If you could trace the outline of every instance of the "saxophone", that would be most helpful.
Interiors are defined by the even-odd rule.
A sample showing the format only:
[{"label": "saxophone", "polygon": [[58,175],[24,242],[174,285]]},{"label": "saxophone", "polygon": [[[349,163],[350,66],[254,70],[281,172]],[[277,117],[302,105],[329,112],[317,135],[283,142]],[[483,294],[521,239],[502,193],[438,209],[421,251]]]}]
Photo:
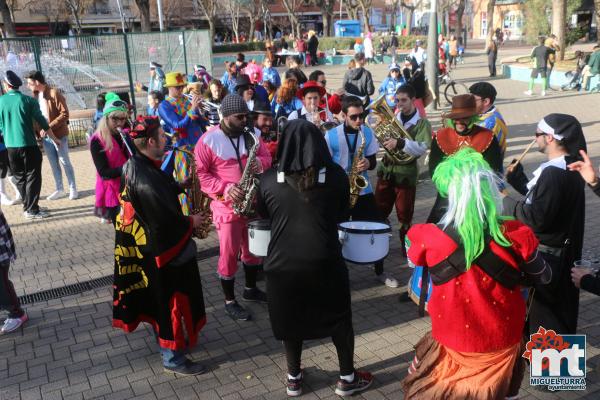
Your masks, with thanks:
[{"label": "saxophone", "polygon": [[253,166],[257,161],[257,153],[260,143],[250,128],[244,127],[243,137],[250,136],[255,143],[248,150],[248,158],[241,178],[237,185],[240,188],[244,191],[245,195],[243,200],[239,202],[234,202],[232,206],[234,213],[241,216],[252,216],[254,211],[253,208],[254,198],[257,192],[259,182],[253,171]]},{"label": "saxophone", "polygon": [[358,134],[360,138],[361,143],[359,148],[355,151],[352,162],[350,170],[348,176],[349,176],[350,190],[349,207],[352,208],[354,207],[360,194],[360,191],[368,186],[367,180],[362,176],[358,170],[358,164],[361,158],[365,148],[366,142],[365,136],[361,129],[359,129]]},{"label": "saxophone", "polygon": [[180,151],[188,156],[192,173],[190,177],[191,181],[191,187],[189,190],[190,194],[189,195],[192,205],[191,210],[191,215],[202,213],[206,216],[201,226],[194,228],[193,236],[200,239],[204,239],[208,237],[209,232],[212,219],[212,214],[210,208],[211,199],[200,190],[200,186],[197,175],[194,154],[187,150],[180,148],[176,148],[177,151]]},{"label": "saxophone", "polygon": [[371,111],[367,117],[365,122],[368,127],[371,128],[378,141],[379,141],[389,157],[397,164],[409,164],[417,158],[406,153],[398,150],[389,150],[382,144],[387,140],[391,138],[395,139],[402,138],[411,140],[415,140],[410,134],[397,120],[393,112],[387,104],[384,94],[370,104],[366,109]]}]

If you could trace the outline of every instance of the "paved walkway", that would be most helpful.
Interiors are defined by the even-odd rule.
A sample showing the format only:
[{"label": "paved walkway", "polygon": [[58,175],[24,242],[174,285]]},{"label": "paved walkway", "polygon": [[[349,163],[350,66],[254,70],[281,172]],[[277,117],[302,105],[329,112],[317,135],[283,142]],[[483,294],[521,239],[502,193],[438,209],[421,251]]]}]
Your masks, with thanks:
[{"label": "paved walkway", "polygon": [[[143,326],[129,336],[111,327],[111,286],[104,286],[75,295],[26,305],[30,320],[23,330],[0,337],[0,399],[183,399],[284,399],[285,361],[280,343],[273,339],[265,305],[249,305],[255,317],[252,322],[235,322],[224,315],[221,290],[215,275],[217,257],[211,256],[199,262],[209,320],[192,357],[211,366],[210,373],[194,378],[176,378],[163,372],[151,330]],[[81,148],[71,152],[82,198],[76,201],[40,202],[51,209],[53,217],[39,222],[24,221],[19,207],[3,207],[13,231],[19,255],[11,275],[20,296],[111,275],[113,271],[112,254],[113,232],[110,226],[100,224],[92,215],[95,172],[88,152]],[[356,365],[374,373],[377,378],[372,388],[357,399],[401,399],[400,382],[413,355],[412,347],[430,327],[429,317],[418,318],[415,305],[398,303],[398,296],[404,289],[389,289],[377,283],[370,268],[351,265],[350,271],[353,300],[353,316],[356,335]],[[499,91],[498,104],[510,125],[511,135],[507,159],[511,159],[529,143],[539,118],[550,111],[575,114],[583,124],[591,154],[600,154],[600,121],[597,114],[600,96],[552,92],[545,98],[522,96],[527,84],[498,78],[493,80]],[[600,303],[597,297],[582,292],[579,331],[588,335],[587,392],[547,394],[532,390],[525,381],[521,393],[525,399],[559,399],[582,398],[595,399],[600,397]],[[302,360],[306,372],[305,399],[335,399],[332,388],[337,376],[337,358],[331,342],[325,340],[306,342]],[[588,192],[585,248],[591,253],[598,253],[600,231],[598,199]],[[469,83],[487,76],[484,56],[466,56],[466,64],[460,66],[455,76]],[[424,221],[433,203],[434,192],[430,181],[418,187],[415,222]],[[399,256],[398,243],[395,239],[386,268],[404,283],[410,274]],[[339,87],[345,67],[324,67],[330,87]],[[43,196],[52,193],[53,183],[48,164],[44,161]],[[542,159],[542,155],[533,153],[525,161],[525,169],[530,172]],[[201,250],[214,248],[217,244],[214,234],[198,244]],[[387,72],[385,66],[378,65],[371,68],[379,83]],[[433,113],[434,122],[439,122],[438,113]]]}]

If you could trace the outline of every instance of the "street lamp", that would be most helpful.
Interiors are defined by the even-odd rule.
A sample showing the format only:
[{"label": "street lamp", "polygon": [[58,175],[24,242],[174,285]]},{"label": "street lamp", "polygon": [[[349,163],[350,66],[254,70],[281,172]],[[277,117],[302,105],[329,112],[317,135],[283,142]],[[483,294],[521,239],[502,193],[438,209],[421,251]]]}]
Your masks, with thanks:
[{"label": "street lamp", "polygon": [[437,0],[431,0],[429,22],[427,48],[426,73],[429,87],[433,93],[435,100],[427,107],[431,110],[437,110],[437,103],[439,96],[439,92],[437,75],[438,65],[438,59],[439,55],[437,49]]}]

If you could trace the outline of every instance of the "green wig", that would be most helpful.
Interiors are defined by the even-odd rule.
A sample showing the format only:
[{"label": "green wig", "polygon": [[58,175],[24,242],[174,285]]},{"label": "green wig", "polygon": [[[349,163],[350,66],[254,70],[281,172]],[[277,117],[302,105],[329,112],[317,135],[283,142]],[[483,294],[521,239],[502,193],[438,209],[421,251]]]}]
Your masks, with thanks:
[{"label": "green wig", "polygon": [[501,180],[491,169],[480,153],[469,147],[465,147],[443,161],[437,166],[433,175],[433,181],[442,197],[447,197],[449,202],[448,209],[440,221],[444,229],[451,225],[457,230],[464,248],[467,270],[472,263],[484,251],[486,233],[490,235],[495,242],[505,247],[509,247],[512,243],[502,234],[501,220],[502,206],[501,196],[498,188]]}]

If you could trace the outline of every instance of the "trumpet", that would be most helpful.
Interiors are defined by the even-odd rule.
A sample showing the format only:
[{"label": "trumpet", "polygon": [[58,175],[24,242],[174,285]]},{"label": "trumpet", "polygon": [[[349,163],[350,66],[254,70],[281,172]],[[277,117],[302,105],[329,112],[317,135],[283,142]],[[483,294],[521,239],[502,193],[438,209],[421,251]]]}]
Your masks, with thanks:
[{"label": "trumpet", "polygon": [[[203,99],[202,98],[200,108],[205,112],[211,112],[213,108],[216,109],[219,114],[220,119],[222,118],[221,111],[221,105],[211,102],[205,99]],[[184,93],[183,96],[184,96],[191,101],[196,95],[189,93]]]}]

